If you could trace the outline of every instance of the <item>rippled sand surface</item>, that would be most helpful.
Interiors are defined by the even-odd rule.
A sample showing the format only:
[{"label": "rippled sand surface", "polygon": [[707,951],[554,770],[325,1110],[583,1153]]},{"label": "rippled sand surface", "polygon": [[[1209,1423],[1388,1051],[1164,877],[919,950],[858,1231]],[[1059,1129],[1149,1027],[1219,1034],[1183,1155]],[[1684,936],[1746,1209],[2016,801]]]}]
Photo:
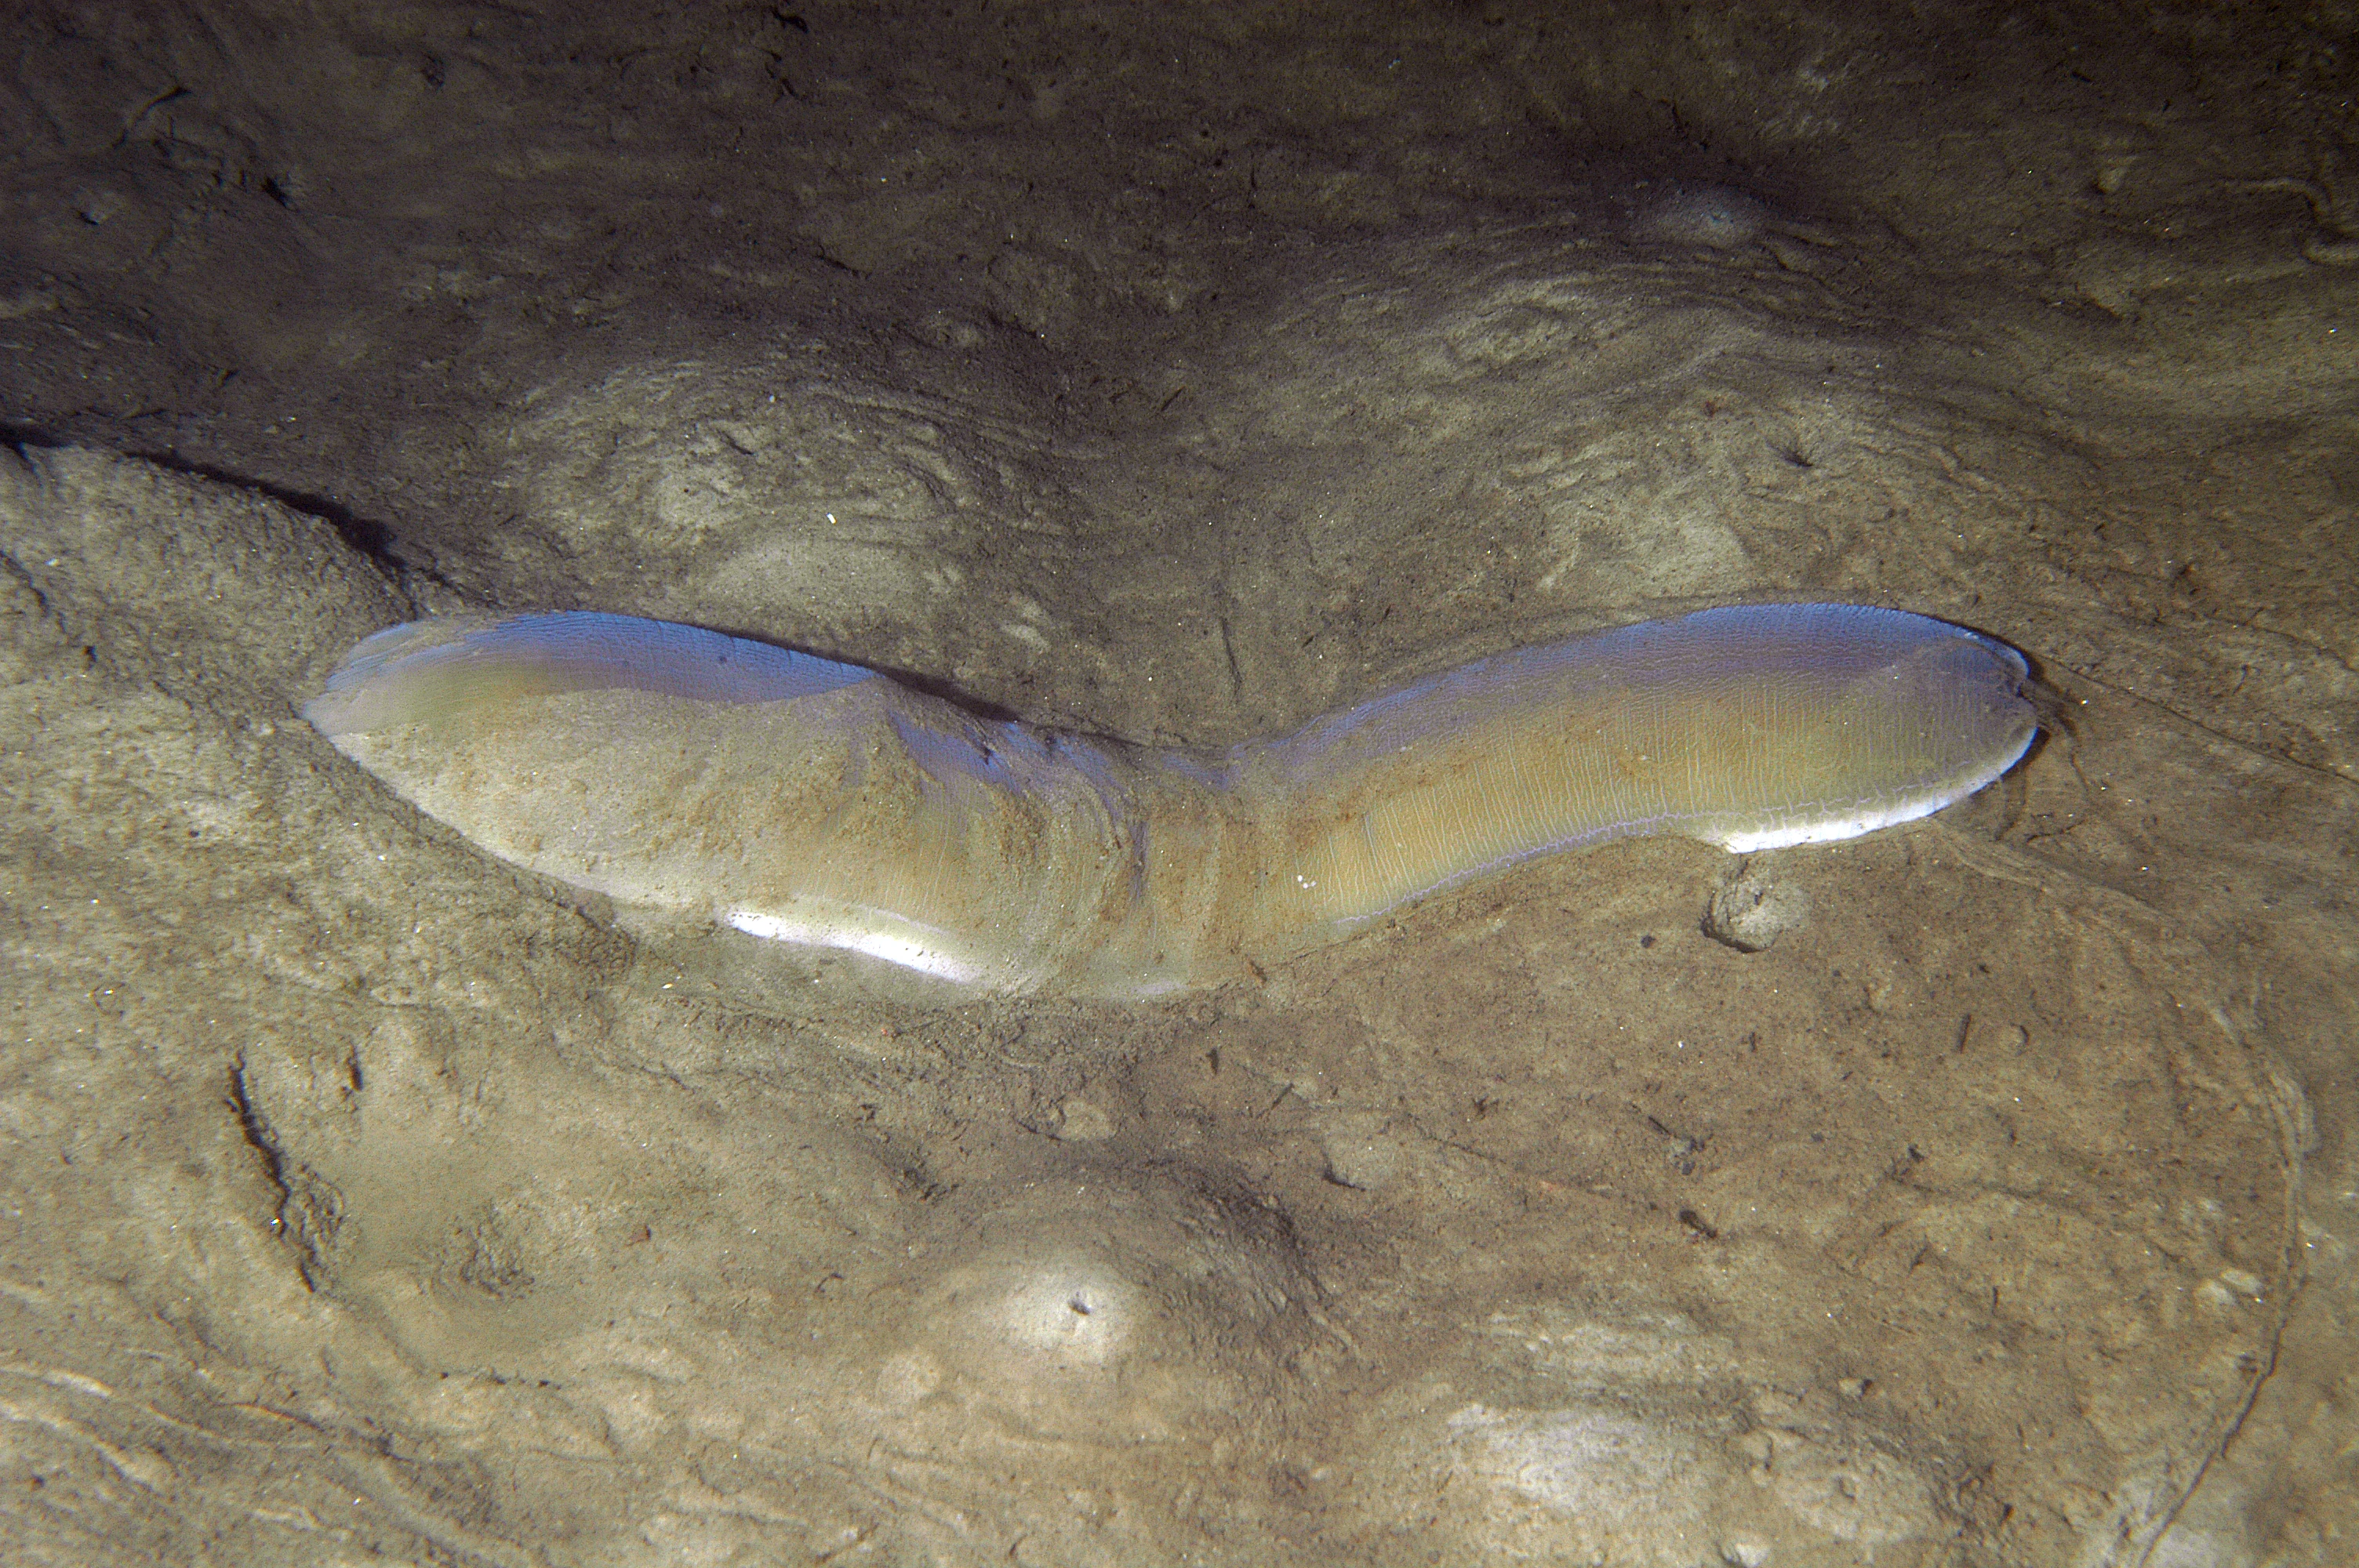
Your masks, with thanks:
[{"label": "rippled sand surface", "polygon": [[[0,99],[11,148],[0,219],[0,596],[5,1220],[0,1254],[0,1553],[12,1562],[1145,1563],[2339,1564],[2359,1528],[2352,1420],[2354,663],[2348,20],[2237,9],[1895,16],[1625,6],[1598,27],[1503,3],[1454,7],[873,8],[27,12]],[[496,861],[352,765],[298,717],[350,647],[424,617],[583,608],[694,623],[860,665],[995,722],[1212,757],[1507,651],[1712,604],[1808,600],[1905,606],[2023,649],[2071,719],[1996,785],[1931,818],[1847,841],[1734,853],[1674,838],[1610,842],[1468,883],[1190,994],[1116,1001],[880,996],[842,963],[782,967],[757,934],[669,922]]]}]

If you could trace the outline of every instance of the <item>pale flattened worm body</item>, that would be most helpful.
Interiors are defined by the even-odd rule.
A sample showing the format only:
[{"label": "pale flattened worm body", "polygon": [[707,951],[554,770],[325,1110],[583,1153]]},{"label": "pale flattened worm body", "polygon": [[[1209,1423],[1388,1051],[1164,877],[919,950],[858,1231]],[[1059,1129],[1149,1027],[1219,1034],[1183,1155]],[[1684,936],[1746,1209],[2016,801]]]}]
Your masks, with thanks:
[{"label": "pale flattened worm body", "polygon": [[2021,655],[1978,633],[1912,613],[1840,604],[1723,608],[1505,654],[1406,686],[1280,738],[1201,758],[989,720],[864,668],[670,623],[587,612],[418,622],[356,647],[304,713],[336,746],[411,802],[502,859],[625,903],[703,917],[796,946],[853,953],[933,979],[954,992],[1143,996],[1216,982],[1341,935],[1420,895],[1533,856],[1618,837],[1671,832],[1743,850],[1847,838],[1927,815],[1992,783],[2025,753],[2038,726]]}]

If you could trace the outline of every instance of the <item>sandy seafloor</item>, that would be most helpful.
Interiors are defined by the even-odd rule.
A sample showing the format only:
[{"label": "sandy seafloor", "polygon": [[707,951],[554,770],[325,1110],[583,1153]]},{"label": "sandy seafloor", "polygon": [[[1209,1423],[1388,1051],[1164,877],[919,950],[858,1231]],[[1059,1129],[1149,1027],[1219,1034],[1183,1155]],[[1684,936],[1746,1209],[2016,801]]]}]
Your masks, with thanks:
[{"label": "sandy seafloor", "polygon": [[[0,729],[0,1556],[14,1563],[843,1563],[2346,1564],[2359,1560],[2359,1090],[2354,1090],[2359,538],[2359,17],[2351,5],[1764,6],[1453,5],[16,5],[0,81],[0,586],[8,608]],[[2074,716],[2003,784],[1924,825],[1740,860],[1684,841],[1639,840],[1520,869],[1239,986],[1154,1004],[911,1006],[711,931],[648,931],[485,859],[337,756],[294,713],[353,640],[436,611],[590,606],[693,621],[893,670],[1032,721],[1208,747],[1280,729],[1459,657],[1702,603],[1804,596],[1886,603],[1962,621],[2026,649]]]}]

